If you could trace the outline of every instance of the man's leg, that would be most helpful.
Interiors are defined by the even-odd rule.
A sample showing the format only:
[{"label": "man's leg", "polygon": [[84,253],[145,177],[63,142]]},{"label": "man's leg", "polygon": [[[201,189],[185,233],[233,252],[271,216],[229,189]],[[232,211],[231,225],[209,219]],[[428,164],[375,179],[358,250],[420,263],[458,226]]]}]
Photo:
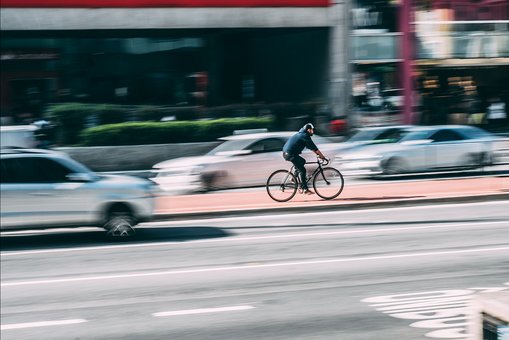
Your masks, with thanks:
[{"label": "man's leg", "polygon": [[304,165],[305,165],[306,161],[305,159],[299,156],[295,156],[292,160],[292,162],[296,168],[301,181],[301,189],[304,191],[308,189],[306,178],[306,169]]}]

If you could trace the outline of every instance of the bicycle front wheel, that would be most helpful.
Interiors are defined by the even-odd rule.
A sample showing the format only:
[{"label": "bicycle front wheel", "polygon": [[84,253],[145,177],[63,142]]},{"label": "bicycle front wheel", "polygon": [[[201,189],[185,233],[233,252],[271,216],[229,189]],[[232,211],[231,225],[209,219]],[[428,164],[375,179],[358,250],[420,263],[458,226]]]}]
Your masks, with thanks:
[{"label": "bicycle front wheel", "polygon": [[295,196],[298,186],[296,177],[290,172],[286,170],[277,170],[269,176],[266,185],[266,189],[269,196],[274,200],[278,202],[284,202],[288,201]]},{"label": "bicycle front wheel", "polygon": [[328,200],[333,199],[340,195],[343,190],[344,186],[344,180],[342,175],[337,169],[329,167],[324,167],[321,172],[316,173],[313,179],[313,187],[317,195],[322,198]]}]

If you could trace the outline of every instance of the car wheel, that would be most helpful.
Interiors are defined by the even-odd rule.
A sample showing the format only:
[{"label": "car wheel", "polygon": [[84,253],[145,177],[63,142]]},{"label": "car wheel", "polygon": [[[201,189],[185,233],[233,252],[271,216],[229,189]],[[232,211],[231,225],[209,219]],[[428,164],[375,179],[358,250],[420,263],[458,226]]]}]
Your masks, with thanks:
[{"label": "car wheel", "polygon": [[135,220],[131,213],[128,211],[113,211],[109,213],[109,214],[105,223],[103,227],[106,229],[107,236],[113,238],[127,238],[135,235],[136,231],[133,227],[136,225]]},{"label": "car wheel", "polygon": [[204,191],[210,191],[219,189],[223,187],[222,184],[227,175],[226,172],[215,172],[211,173],[207,173],[202,175],[201,179],[202,187]]},{"label": "car wheel", "polygon": [[487,152],[483,152],[481,158],[481,166],[492,166],[494,162],[493,158],[493,154]]},{"label": "car wheel", "polygon": [[215,173],[206,173],[201,175],[201,183],[202,191],[209,191],[213,190],[215,181],[216,175]]},{"label": "car wheel", "polygon": [[489,165],[490,161],[489,158],[490,158],[488,154],[484,153],[478,153],[474,154],[469,154],[465,156],[464,164],[463,166],[470,169],[482,168],[483,167]]},{"label": "car wheel", "polygon": [[383,168],[383,173],[386,175],[392,175],[404,173],[406,170],[404,163],[401,159],[397,158],[390,158],[385,164]]}]

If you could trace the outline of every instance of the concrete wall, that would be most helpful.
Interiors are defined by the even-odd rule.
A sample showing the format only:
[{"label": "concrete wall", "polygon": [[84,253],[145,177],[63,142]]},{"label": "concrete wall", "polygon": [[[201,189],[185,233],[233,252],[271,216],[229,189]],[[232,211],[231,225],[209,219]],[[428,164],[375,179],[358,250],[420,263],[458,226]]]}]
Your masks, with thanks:
[{"label": "concrete wall", "polygon": [[95,171],[117,171],[140,170],[148,170],[156,163],[174,158],[203,155],[217,145],[219,142],[210,142],[208,143],[192,143],[170,144],[143,145],[123,146],[85,147],[62,147],[54,149],[66,153],[74,159],[84,164],[91,169]]}]

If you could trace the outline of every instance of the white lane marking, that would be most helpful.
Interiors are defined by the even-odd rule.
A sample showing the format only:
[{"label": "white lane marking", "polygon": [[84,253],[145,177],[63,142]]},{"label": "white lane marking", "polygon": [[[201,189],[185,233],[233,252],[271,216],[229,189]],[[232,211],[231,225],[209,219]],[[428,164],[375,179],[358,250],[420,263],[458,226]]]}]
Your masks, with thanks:
[{"label": "white lane marking", "polygon": [[424,335],[431,338],[450,339],[463,339],[470,338],[468,325],[472,315],[472,297],[479,294],[505,291],[509,289],[509,282],[505,282],[503,286],[478,287],[465,289],[456,289],[407,293],[372,297],[366,298],[360,301],[367,303],[376,310],[395,318],[406,320],[412,320],[411,327],[422,328],[431,330]]},{"label": "white lane marking", "polygon": [[177,316],[198,314],[213,313],[226,312],[241,311],[248,310],[256,308],[249,305],[241,305],[239,306],[222,307],[214,308],[208,308],[198,309],[184,310],[172,311],[153,313],[152,316],[156,317]]},{"label": "white lane marking", "polygon": [[39,327],[56,326],[75,324],[77,324],[87,322],[87,320],[83,319],[69,319],[67,320],[44,321],[40,322],[23,323],[11,324],[3,324],[0,326],[0,330],[4,330],[19,329]]},{"label": "white lane marking", "polygon": [[163,242],[145,243],[107,246],[81,247],[26,251],[1,252],[0,257],[5,257],[22,255],[41,254],[60,253],[78,251],[90,251],[132,248],[157,247],[172,245],[173,246],[184,246],[196,244],[209,243],[235,242],[292,238],[307,238],[317,236],[327,236],[351,234],[364,234],[386,232],[419,231],[429,229],[437,229],[461,227],[465,227],[496,224],[509,224],[509,221],[491,221],[485,222],[457,223],[409,227],[377,228],[319,232],[301,233],[283,234],[263,236],[239,237],[232,236],[214,239],[193,240],[182,242],[177,242],[173,241]]},{"label": "white lane marking", "polygon": [[475,253],[509,251],[509,246],[505,247],[482,248],[458,250],[415,253],[393,255],[340,258],[325,260],[302,261],[296,262],[281,262],[253,265],[224,266],[218,267],[194,269],[174,270],[155,272],[148,272],[128,274],[109,275],[81,277],[73,277],[58,279],[50,279],[26,281],[20,281],[4,282],[0,284],[0,287],[8,287],[32,285],[53,284],[57,283],[80,282],[132,278],[162,276],[197,273],[205,273],[266,268],[297,266],[351,262],[371,261],[404,258],[423,257],[445,255],[451,255]]}]

